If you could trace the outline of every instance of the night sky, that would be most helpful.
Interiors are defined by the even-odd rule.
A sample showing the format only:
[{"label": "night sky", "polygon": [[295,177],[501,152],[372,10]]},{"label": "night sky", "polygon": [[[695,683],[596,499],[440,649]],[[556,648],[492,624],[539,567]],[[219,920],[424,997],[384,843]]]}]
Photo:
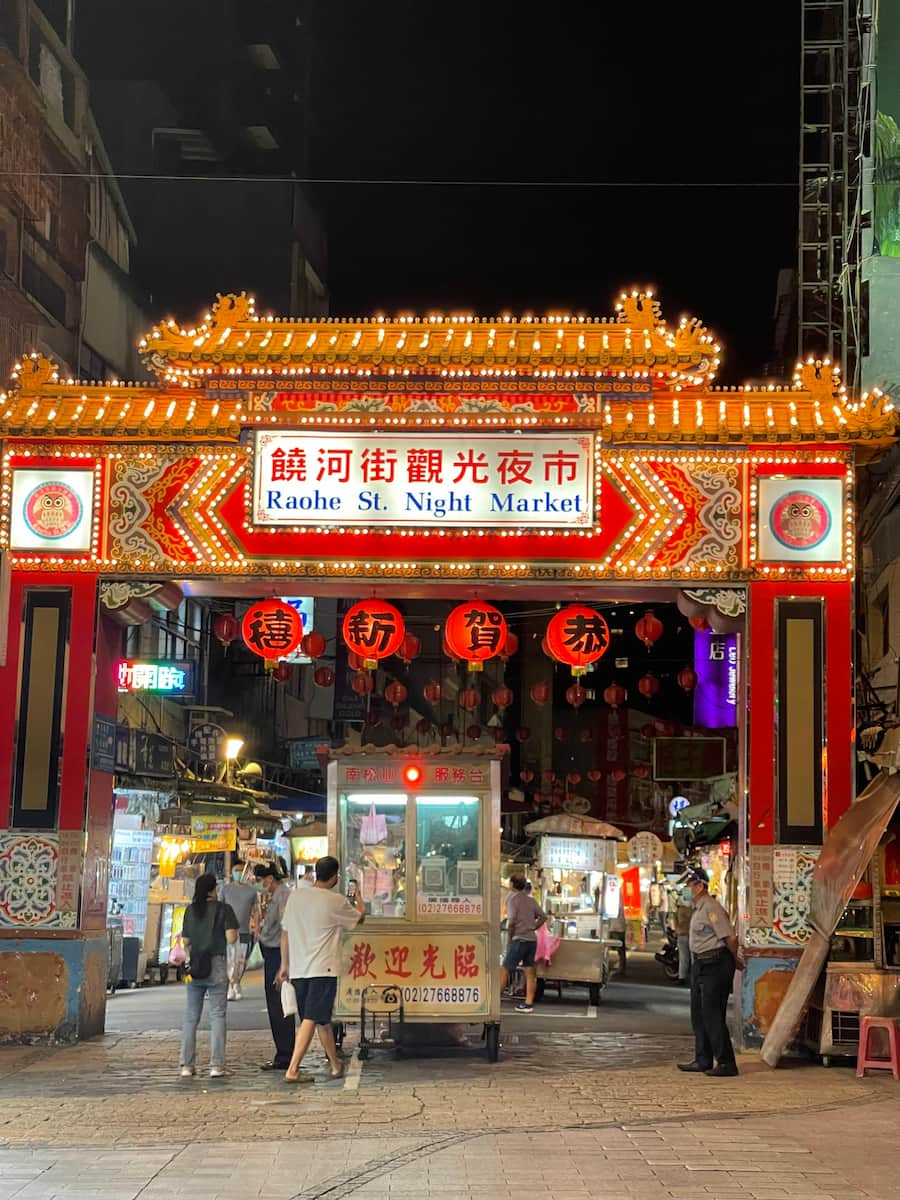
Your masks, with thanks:
[{"label": "night sky", "polygon": [[[472,187],[330,187],[317,190],[330,242],[330,282],[335,313],[459,308],[477,313],[575,311],[606,315],[621,285],[653,284],[670,318],[686,311],[699,316],[725,340],[722,380],[737,382],[761,372],[770,356],[777,271],[795,262],[799,84],[799,3],[773,0],[734,9],[724,3],[557,4],[531,8],[516,3],[461,0],[451,5],[336,0],[316,7],[316,28],[322,54],[315,85],[317,120],[314,167],[320,176],[461,179],[483,181]],[[488,180],[626,181],[640,186],[604,189],[492,188]],[[658,188],[652,183],[745,183],[739,188]]]},{"label": "night sky", "polygon": [[[467,186],[316,185],[310,190],[327,228],[332,313],[342,315],[419,311],[611,313],[621,287],[647,283],[657,290],[670,320],[685,312],[701,317],[724,341],[723,382],[761,375],[771,356],[777,273],[795,263],[799,66],[799,0],[764,0],[744,7],[702,0],[691,3],[577,3],[528,6],[508,0],[463,0],[441,5],[414,0],[296,0],[314,42],[312,175],[345,179],[464,180]],[[205,34],[224,0],[123,5],[120,0],[78,0],[79,52],[100,97],[103,82],[167,70],[171,79],[227,91],[230,71]],[[190,262],[192,218],[184,217],[184,291],[177,275],[167,281],[164,303],[185,319],[231,280],[227,244],[215,279],[197,279]],[[155,190],[149,208],[177,214],[176,184],[125,184],[130,204],[138,186]],[[491,186],[491,181],[599,182],[625,186],[585,188]],[[254,258],[260,304],[268,306],[263,245]],[[231,249],[232,275],[265,232],[250,231],[239,255]],[[277,170],[291,169],[278,155]]]}]

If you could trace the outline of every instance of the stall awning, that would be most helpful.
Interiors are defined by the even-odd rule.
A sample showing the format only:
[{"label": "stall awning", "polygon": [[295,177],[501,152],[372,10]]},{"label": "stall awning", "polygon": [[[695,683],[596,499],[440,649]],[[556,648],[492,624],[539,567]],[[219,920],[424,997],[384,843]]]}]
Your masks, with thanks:
[{"label": "stall awning", "polygon": [[539,819],[526,825],[525,832],[531,836],[541,834],[557,836],[601,838],[623,840],[625,836],[622,830],[604,821],[572,814],[560,814]]}]

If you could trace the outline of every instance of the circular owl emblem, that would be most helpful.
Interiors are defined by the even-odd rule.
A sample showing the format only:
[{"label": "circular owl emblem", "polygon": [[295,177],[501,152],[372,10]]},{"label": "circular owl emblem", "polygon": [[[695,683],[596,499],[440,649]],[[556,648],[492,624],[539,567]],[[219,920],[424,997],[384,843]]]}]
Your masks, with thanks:
[{"label": "circular owl emblem", "polygon": [[790,549],[801,550],[813,549],[826,539],[831,528],[831,515],[825,502],[813,492],[790,492],[780,498],[773,508],[771,514],[771,531],[780,544]]},{"label": "circular owl emblem", "polygon": [[77,493],[64,483],[51,481],[39,485],[30,492],[24,504],[24,519],[30,530],[39,537],[54,540],[60,539],[72,533],[80,524],[83,514],[82,502]]}]

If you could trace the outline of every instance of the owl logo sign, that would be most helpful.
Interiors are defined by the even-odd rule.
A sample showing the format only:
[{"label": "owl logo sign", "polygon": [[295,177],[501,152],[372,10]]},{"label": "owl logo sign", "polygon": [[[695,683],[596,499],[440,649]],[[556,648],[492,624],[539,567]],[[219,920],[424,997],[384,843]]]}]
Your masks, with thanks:
[{"label": "owl logo sign", "polygon": [[806,477],[776,475],[760,477],[758,481],[758,562],[839,563],[843,561],[843,542],[844,478],[839,476]]},{"label": "owl logo sign", "polygon": [[36,486],[25,500],[23,516],[28,528],[37,536],[43,539],[56,540],[66,537],[77,529],[83,517],[83,504],[74,490],[62,482],[50,481]]},{"label": "owl logo sign", "polygon": [[9,537],[11,550],[35,550],[55,554],[69,552],[89,551],[92,546],[94,471],[83,470],[15,468],[12,473]]},{"label": "owl logo sign", "polygon": [[823,544],[831,528],[831,516],[827,504],[813,492],[793,491],[783,496],[775,505],[771,514],[771,526],[772,534],[780,544],[791,549],[809,550]]}]

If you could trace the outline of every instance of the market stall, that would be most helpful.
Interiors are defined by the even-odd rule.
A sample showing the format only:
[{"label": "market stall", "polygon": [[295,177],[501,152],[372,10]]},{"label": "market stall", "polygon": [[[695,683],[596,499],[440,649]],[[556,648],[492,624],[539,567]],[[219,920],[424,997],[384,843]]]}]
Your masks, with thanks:
[{"label": "market stall", "polygon": [[[472,1023],[482,1025],[489,1059],[495,1062],[499,1053],[500,1001],[497,979],[500,949],[497,877],[500,869],[500,777],[502,750],[493,748],[482,753],[391,751],[336,753],[327,767],[329,851],[341,862],[343,888],[355,879],[366,904],[365,925],[342,936],[342,966],[335,1016],[354,1021],[380,1004],[396,1024],[462,1025]],[[369,1046],[364,1021],[360,1057],[368,1055]]]},{"label": "market stall", "polygon": [[542,818],[526,826],[526,834],[538,837],[535,880],[538,901],[548,914],[551,936],[560,940],[550,960],[538,961],[538,996],[550,981],[556,985],[577,984],[588,988],[590,1003],[596,1004],[610,976],[609,947],[619,948],[620,942],[609,937],[609,922],[620,914],[621,882],[616,869],[617,843],[625,837],[619,829],[603,821],[567,814]]}]

